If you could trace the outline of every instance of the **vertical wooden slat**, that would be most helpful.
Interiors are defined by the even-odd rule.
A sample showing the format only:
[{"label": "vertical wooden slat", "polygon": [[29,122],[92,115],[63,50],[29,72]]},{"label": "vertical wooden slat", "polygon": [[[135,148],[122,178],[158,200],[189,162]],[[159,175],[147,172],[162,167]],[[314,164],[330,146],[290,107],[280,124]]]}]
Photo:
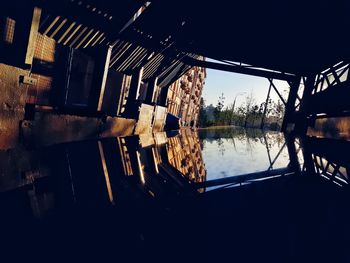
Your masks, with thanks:
[{"label": "vertical wooden slat", "polygon": [[106,83],[108,72],[110,60],[112,48],[111,45],[108,49],[105,63],[103,75],[101,86],[100,94],[98,104],[97,111],[101,111],[102,107],[103,99],[104,96]]},{"label": "vertical wooden slat", "polygon": [[108,170],[107,166],[103,149],[103,146],[101,142],[102,141],[98,141],[98,145],[101,161],[102,166],[105,179],[108,195],[109,199],[112,204],[114,204],[114,198],[112,189],[109,176]]},{"label": "vertical wooden slat", "polygon": [[36,39],[39,27],[41,14],[41,9],[37,7],[34,7],[32,20],[30,30],[29,37],[25,59],[25,64],[27,64],[31,65],[33,60],[35,49],[35,47]]}]

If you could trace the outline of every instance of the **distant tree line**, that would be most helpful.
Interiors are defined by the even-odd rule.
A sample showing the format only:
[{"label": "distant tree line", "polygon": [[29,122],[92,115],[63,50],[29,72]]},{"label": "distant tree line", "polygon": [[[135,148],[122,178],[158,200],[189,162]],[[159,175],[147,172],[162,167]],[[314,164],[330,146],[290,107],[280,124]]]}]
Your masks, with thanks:
[{"label": "distant tree line", "polygon": [[284,104],[279,100],[275,101],[270,98],[267,102],[257,104],[252,92],[245,97],[245,102],[237,108],[233,102],[225,107],[225,98],[223,93],[219,98],[216,106],[210,105],[206,106],[203,97],[201,100],[199,118],[198,123],[199,127],[220,126],[225,126],[232,125],[244,127],[259,128],[267,128],[274,130],[279,130],[283,120],[284,112]]}]

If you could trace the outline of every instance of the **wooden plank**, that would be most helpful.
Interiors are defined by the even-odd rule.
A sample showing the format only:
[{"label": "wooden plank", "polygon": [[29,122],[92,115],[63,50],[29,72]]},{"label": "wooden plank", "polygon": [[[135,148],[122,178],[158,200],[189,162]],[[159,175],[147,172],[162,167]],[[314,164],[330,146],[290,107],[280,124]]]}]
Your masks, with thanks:
[{"label": "wooden plank", "polygon": [[41,9],[37,7],[34,7],[33,14],[30,31],[29,36],[28,44],[27,46],[27,50],[25,58],[25,64],[31,65],[32,64],[34,55],[35,49],[36,40],[40,22],[41,13]]},{"label": "wooden plank", "polygon": [[102,79],[101,88],[98,104],[97,109],[97,111],[101,111],[102,107],[103,99],[105,91],[106,83],[108,72],[110,61],[111,53],[112,49],[111,45],[108,49],[107,53],[106,58],[103,75]]}]

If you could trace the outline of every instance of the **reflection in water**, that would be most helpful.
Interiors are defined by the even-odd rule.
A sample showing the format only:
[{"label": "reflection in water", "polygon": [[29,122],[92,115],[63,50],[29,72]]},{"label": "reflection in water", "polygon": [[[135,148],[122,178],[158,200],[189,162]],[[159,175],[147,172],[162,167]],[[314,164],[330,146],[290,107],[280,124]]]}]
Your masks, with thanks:
[{"label": "reflection in water", "polygon": [[[35,150],[19,148],[0,153],[0,197],[1,225],[7,227],[2,239],[11,247],[18,243],[17,236],[31,252],[38,246],[43,251],[61,250],[61,239],[69,247],[73,247],[76,254],[87,257],[86,246],[93,251],[113,251],[124,252],[130,257],[154,259],[155,254],[148,254],[156,248],[160,259],[161,252],[174,256],[174,249],[186,239],[192,248],[193,259],[207,259],[205,255],[197,251],[213,251],[213,258],[217,262],[217,257],[235,248],[240,259],[250,258],[255,263],[263,255],[266,262],[270,262],[267,256],[280,257],[277,262],[286,262],[285,257],[292,252],[300,256],[295,262],[301,262],[304,256],[310,248],[310,244],[327,245],[326,253],[340,250],[339,245],[332,250],[327,246],[335,237],[329,237],[331,229],[340,222],[350,222],[350,217],[343,213],[348,192],[338,192],[341,185],[345,191],[349,181],[349,159],[346,153],[350,152],[350,142],[337,141],[326,139],[285,137],[280,133],[228,128],[194,131],[187,129],[175,132],[113,138],[57,145]],[[252,247],[260,253],[248,253]],[[320,222],[320,231],[314,224]],[[262,238],[269,236],[269,242]],[[316,255],[310,252],[312,258]],[[80,246],[83,250],[76,250]]]},{"label": "reflection in water", "polygon": [[194,132],[189,129],[181,130],[180,135],[169,138],[167,148],[167,158],[170,164],[192,182],[198,183],[206,181],[206,173],[205,166],[203,161],[202,152],[202,144],[198,138],[198,134]]},{"label": "reflection in water", "polygon": [[204,146],[203,153],[204,161],[206,165],[208,173],[207,178],[212,179],[231,176],[260,171],[268,169],[279,168],[284,167],[288,164],[289,160],[288,152],[285,146],[285,139],[282,133],[270,131],[265,133],[260,130],[253,129],[233,128],[224,128],[222,129],[205,129],[198,132],[201,140]]},{"label": "reflection in water", "polygon": [[127,200],[130,190],[135,195],[144,195],[154,198],[164,199],[196,192],[202,193],[209,190],[281,176],[301,173],[314,174],[324,177],[341,186],[348,184],[348,175],[349,171],[348,160],[335,149],[342,147],[340,153],[347,151],[348,142],[336,142],[329,140],[292,138],[287,140],[281,132],[264,132],[254,129],[226,128],[194,131],[185,129],[169,134],[164,133],[148,134],[58,145],[31,151],[23,149],[1,152],[0,158],[2,173],[0,180],[0,191],[4,192],[17,189],[21,192],[26,191],[33,214],[38,217],[57,206],[81,203],[92,205],[115,204],[118,199]]},{"label": "reflection in water", "polygon": [[[3,152],[1,157],[2,165],[2,176],[0,180],[0,191],[4,192],[17,189],[22,192],[27,190],[29,202],[35,216],[39,217],[49,209],[62,205],[70,205],[76,203],[82,203],[90,205],[100,205],[115,204],[123,195],[125,191],[132,191],[152,197],[163,198],[191,193],[193,188],[188,182],[197,183],[206,181],[206,174],[201,151],[201,144],[196,133],[189,130],[182,130],[168,135],[164,133],[148,134],[58,145],[31,151],[23,149],[16,149],[12,151]],[[202,193],[205,189],[198,189]]]},{"label": "reflection in water", "polygon": [[349,181],[350,171],[350,158],[349,160],[350,142],[348,141],[344,141],[329,139],[324,139],[308,138],[303,141],[304,147],[304,153],[305,163],[303,171],[307,172],[312,175],[317,175],[323,177],[339,186],[344,186],[348,185]]}]

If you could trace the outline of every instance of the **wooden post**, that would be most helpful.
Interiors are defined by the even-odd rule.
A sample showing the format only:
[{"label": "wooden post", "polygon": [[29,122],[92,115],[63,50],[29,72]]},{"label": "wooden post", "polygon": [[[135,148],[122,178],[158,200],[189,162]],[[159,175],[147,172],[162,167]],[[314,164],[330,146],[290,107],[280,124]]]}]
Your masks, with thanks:
[{"label": "wooden post", "polygon": [[141,84],[143,72],[144,68],[142,67],[139,71],[138,73],[133,75],[131,80],[130,89],[128,97],[128,100],[136,100],[139,93],[139,91]]},{"label": "wooden post", "polygon": [[97,109],[97,111],[101,111],[102,107],[103,99],[105,91],[106,83],[107,78],[108,74],[109,67],[111,54],[112,50],[112,46],[109,46],[108,49],[105,61],[104,69],[102,79],[99,98]]},{"label": "wooden post", "polygon": [[34,7],[33,12],[33,14],[30,28],[28,40],[27,49],[25,57],[25,64],[31,65],[32,64],[35,50],[35,47],[37,35],[40,23],[41,11],[41,9],[37,7]]}]

